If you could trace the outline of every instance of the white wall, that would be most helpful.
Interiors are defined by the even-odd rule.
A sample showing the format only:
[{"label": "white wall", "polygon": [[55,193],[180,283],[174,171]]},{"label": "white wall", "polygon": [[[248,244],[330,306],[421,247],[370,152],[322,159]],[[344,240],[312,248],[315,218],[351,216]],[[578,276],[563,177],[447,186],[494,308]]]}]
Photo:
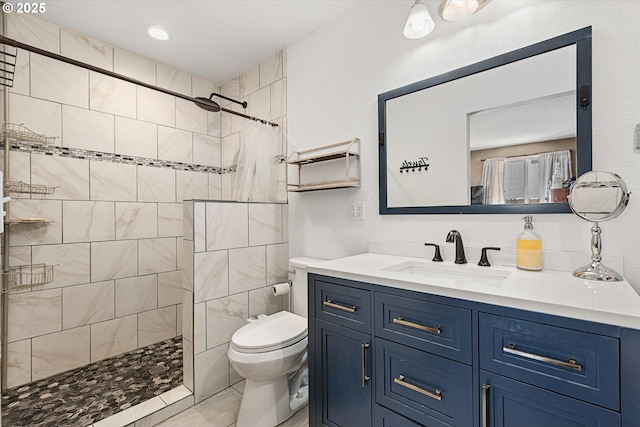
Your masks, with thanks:
[{"label": "white wall", "polygon": [[[593,169],[614,171],[622,176],[633,193],[628,209],[614,221],[603,224],[604,263],[608,254],[624,254],[624,276],[640,291],[640,257],[636,254],[640,239],[640,224],[637,220],[640,213],[640,152],[633,149],[633,129],[640,119],[640,51],[637,24],[640,20],[640,1],[529,1],[495,0],[469,20],[453,23],[444,22],[437,15],[438,1],[428,1],[427,6],[437,22],[435,31],[422,40],[406,40],[401,33],[412,1],[377,1],[369,2],[328,26],[287,47],[289,142],[290,151],[336,142],[356,135],[362,139],[362,187],[357,190],[337,190],[290,195],[290,255],[333,258],[366,252],[368,241],[374,239],[443,242],[448,230],[454,228],[460,230],[468,247],[497,246],[512,248],[523,225],[519,215],[407,215],[379,216],[378,211],[377,94],[587,26],[593,26]],[[534,216],[534,227],[543,238],[544,249],[589,252],[591,224],[571,214],[551,214]],[[347,205],[350,200],[366,201],[366,218],[364,222],[347,221]]]}]

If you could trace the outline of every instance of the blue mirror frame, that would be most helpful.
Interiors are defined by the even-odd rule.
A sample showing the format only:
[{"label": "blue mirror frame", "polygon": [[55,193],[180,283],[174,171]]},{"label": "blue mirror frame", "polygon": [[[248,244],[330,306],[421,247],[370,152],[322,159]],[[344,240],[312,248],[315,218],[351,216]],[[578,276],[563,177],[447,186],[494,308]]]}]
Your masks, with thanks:
[{"label": "blue mirror frame", "polygon": [[389,91],[378,95],[379,159],[379,211],[380,215],[399,214],[530,214],[553,213],[572,213],[568,203],[516,204],[487,205],[439,206],[400,207],[389,207],[387,201],[387,178],[386,101],[444,83],[488,70],[571,45],[576,45],[576,121],[577,127],[576,150],[576,168],[578,177],[592,169],[592,107],[591,103],[592,83],[592,27],[587,27],[556,37],[461,68]]}]

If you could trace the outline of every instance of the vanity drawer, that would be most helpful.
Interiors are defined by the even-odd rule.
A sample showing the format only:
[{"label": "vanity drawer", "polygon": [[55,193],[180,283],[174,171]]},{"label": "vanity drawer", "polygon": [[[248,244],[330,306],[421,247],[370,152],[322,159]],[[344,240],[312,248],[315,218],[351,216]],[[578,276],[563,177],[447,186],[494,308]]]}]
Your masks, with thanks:
[{"label": "vanity drawer", "polygon": [[376,371],[376,402],[422,425],[443,427],[448,426],[472,426],[472,370],[471,366],[385,340],[376,337],[375,341]]},{"label": "vanity drawer", "polygon": [[380,337],[439,355],[466,363],[471,364],[471,310],[382,293],[375,293],[375,334]]},{"label": "vanity drawer", "polygon": [[479,313],[480,339],[480,368],[579,399],[603,406],[616,411],[620,409],[620,391],[619,340],[615,338],[501,316]]},{"label": "vanity drawer", "polygon": [[320,280],[315,280],[315,307],[316,317],[330,322],[363,332],[370,333],[371,323],[371,291],[328,282]]}]

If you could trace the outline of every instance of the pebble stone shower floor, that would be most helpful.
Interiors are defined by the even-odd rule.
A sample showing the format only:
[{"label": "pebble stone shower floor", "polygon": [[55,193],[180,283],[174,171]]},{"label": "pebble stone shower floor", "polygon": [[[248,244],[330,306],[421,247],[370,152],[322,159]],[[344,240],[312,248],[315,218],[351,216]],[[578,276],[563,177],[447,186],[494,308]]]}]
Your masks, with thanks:
[{"label": "pebble stone shower floor", "polygon": [[2,426],[7,427],[84,427],[175,388],[183,383],[182,336],[163,341],[120,355],[34,382],[9,389],[2,393]]}]

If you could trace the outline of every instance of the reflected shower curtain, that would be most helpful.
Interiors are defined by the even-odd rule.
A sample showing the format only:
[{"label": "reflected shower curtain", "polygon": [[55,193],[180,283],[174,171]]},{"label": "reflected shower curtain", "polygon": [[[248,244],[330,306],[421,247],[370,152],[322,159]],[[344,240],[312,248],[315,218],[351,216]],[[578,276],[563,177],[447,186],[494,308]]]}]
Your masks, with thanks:
[{"label": "reflected shower curtain", "polygon": [[540,190],[541,200],[548,202],[550,202],[550,184],[554,170],[554,165],[557,163],[562,176],[562,182],[566,181],[571,178],[572,170],[570,151],[568,150],[564,150],[560,151],[550,152],[539,154]]},{"label": "reflected shower curtain", "polygon": [[504,188],[503,181],[505,158],[491,158],[485,160],[483,166],[482,182],[483,190],[483,204],[504,204]]},{"label": "reflected shower curtain", "polygon": [[242,201],[252,201],[267,202],[276,200],[277,185],[276,158],[278,148],[280,127],[273,126],[256,121],[246,120],[243,132],[243,137],[238,156],[238,160],[232,194],[233,200]]}]

